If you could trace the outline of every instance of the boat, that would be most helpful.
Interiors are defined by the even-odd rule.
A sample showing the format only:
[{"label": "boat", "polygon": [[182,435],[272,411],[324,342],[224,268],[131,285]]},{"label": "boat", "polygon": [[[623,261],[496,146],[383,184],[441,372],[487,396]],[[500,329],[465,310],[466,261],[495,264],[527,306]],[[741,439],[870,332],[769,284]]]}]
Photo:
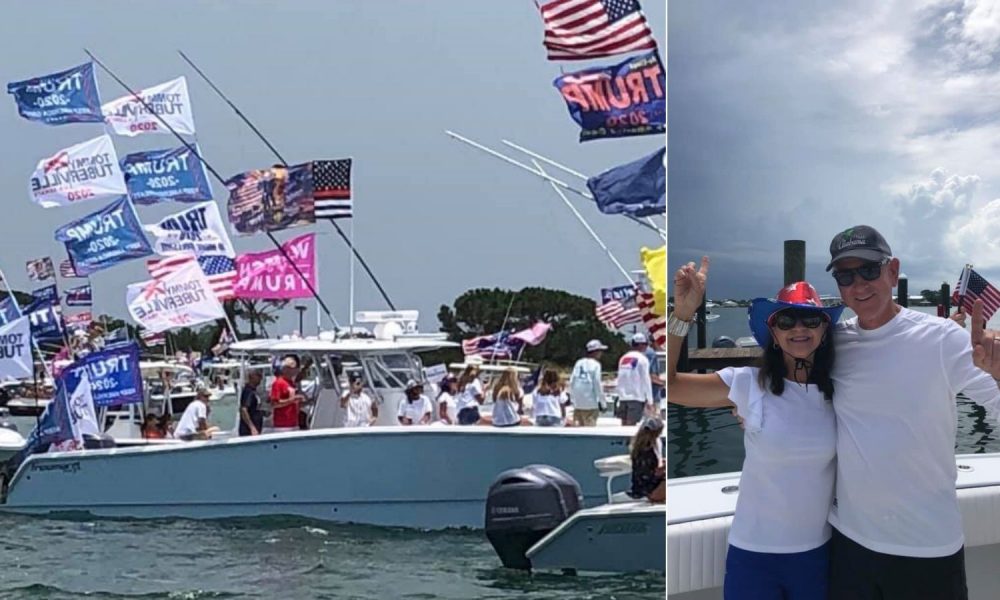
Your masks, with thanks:
[{"label": "boat", "polygon": [[208,387],[211,393],[210,402],[215,403],[228,398],[235,398],[237,391],[237,386],[240,370],[240,362],[224,359],[223,361],[205,361],[202,365],[200,371],[201,378]]},{"label": "boat", "polygon": [[[634,431],[627,427],[560,428],[465,426],[399,426],[395,416],[408,379],[424,380],[419,353],[458,346],[439,337],[403,334],[364,339],[335,339],[331,336],[309,339],[253,340],[234,343],[229,350],[241,364],[241,384],[250,368],[269,368],[272,360],[290,354],[312,358],[316,376],[312,402],[307,406],[309,430],[179,443],[150,444],[38,454],[28,458],[11,478],[0,506],[0,512],[36,514],[83,513],[97,516],[139,518],[210,518],[287,515],[330,521],[420,528],[481,527],[486,491],[497,472],[542,460],[579,476],[585,503],[592,506],[605,501],[605,485],[591,467],[595,459],[624,451]],[[341,428],[340,398],[350,373],[360,372],[379,406],[378,422],[371,428]]]},{"label": "boat", "polygon": [[[739,491],[739,472],[672,479],[668,480],[669,508],[667,512],[667,543],[670,560],[667,577],[669,597],[681,600],[722,600],[728,535]],[[964,454],[955,456],[958,472],[956,487],[963,523],[969,598],[1000,598],[1000,576],[996,568],[1000,559],[1000,453],[987,454]]]},{"label": "boat", "polygon": [[19,432],[16,425],[7,420],[9,413],[6,408],[0,408],[0,464],[4,463],[24,448],[26,441],[24,437]]}]

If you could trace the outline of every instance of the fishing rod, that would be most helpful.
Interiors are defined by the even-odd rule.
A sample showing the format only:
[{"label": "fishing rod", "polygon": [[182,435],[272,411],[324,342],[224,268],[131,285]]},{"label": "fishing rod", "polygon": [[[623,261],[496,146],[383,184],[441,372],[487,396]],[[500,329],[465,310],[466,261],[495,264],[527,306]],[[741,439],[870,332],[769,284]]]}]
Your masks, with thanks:
[{"label": "fishing rod", "polygon": [[[178,53],[184,61],[188,63],[233,110],[240,118],[286,168],[289,166],[287,162],[279,152],[262,133],[250,120],[222,91],[183,51],[178,49]],[[386,292],[353,243],[334,219],[327,219],[351,250],[392,311],[397,310]]]},{"label": "fishing rod", "polygon": [[[162,124],[192,153],[200,160],[221,185],[228,188],[225,179],[202,157],[193,144],[184,139],[166,120],[156,113],[146,100],[130,87],[85,47],[84,52],[103,70],[125,89],[153,116]],[[339,324],[334,317],[311,283],[270,231],[265,231],[268,237],[298,275],[320,305],[328,317],[334,325],[335,330],[339,330]]]}]

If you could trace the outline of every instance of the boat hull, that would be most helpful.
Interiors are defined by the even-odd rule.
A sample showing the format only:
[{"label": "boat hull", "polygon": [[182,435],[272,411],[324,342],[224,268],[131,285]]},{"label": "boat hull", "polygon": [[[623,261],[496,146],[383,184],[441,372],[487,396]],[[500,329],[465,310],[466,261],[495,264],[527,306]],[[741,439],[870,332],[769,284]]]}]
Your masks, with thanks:
[{"label": "boat hull", "polygon": [[559,429],[424,426],[420,427],[382,427],[285,433],[203,442],[35,455],[28,459],[12,480],[0,511],[36,514],[83,513],[104,517],[151,518],[175,517],[195,519],[287,515],[329,521],[435,529],[450,527],[483,528],[486,494],[497,473],[534,463],[546,463],[567,471],[581,483],[587,505],[598,505],[607,499],[603,481],[592,467],[595,459],[626,451],[630,428]]}]

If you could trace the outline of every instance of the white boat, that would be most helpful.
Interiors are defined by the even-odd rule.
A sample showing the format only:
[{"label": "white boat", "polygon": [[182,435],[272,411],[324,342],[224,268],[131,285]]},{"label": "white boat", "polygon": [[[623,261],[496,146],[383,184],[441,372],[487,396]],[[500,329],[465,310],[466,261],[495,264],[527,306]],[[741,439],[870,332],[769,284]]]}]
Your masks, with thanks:
[{"label": "white boat", "polygon": [[[206,441],[40,454],[29,457],[12,478],[0,512],[48,514],[70,511],[113,517],[154,518],[168,517],[211,518],[268,515],[292,515],[324,520],[422,528],[481,527],[488,486],[497,472],[543,460],[578,477],[587,503],[594,506],[605,499],[605,487],[591,465],[595,459],[623,452],[634,429],[621,427],[559,428],[464,426],[398,426],[396,416],[407,379],[423,380],[418,352],[458,346],[448,341],[416,335],[395,335],[390,339],[342,339],[252,340],[233,344],[229,350],[241,360],[241,383],[247,370],[288,354],[313,358],[316,379],[307,408],[310,430]],[[378,400],[379,414],[376,427],[340,429],[340,399],[350,372],[362,372],[369,392]]]},{"label": "white boat", "polygon": [[[669,597],[681,600],[718,600],[722,597],[728,534],[738,495],[739,473],[722,474],[670,479],[668,485],[667,541],[670,558],[667,577]],[[1000,520],[1000,454],[969,454],[957,456],[958,474],[956,486],[963,523],[969,597],[973,599],[1000,598]]]},{"label": "white boat", "polygon": [[228,360],[224,361],[204,362],[200,371],[201,378],[208,387],[211,393],[210,402],[215,403],[230,398],[235,398],[237,391],[237,386],[241,364],[237,361]]},{"label": "white boat", "polygon": [[0,407],[0,466],[24,448],[26,441],[17,429],[15,425],[7,421],[8,410]]}]

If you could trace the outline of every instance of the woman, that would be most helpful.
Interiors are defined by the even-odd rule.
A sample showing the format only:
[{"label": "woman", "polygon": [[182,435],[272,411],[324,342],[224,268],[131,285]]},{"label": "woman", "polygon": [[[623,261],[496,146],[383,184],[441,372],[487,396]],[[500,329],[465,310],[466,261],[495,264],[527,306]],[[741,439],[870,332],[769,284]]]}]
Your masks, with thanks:
[{"label": "woman", "polygon": [[520,416],[523,411],[523,395],[516,370],[512,368],[507,368],[503,372],[493,388],[493,401],[492,424],[497,427],[507,427],[532,424],[529,418]]},{"label": "woman", "polygon": [[668,322],[668,401],[689,407],[712,408],[734,408],[744,423],[745,458],[736,509],[730,534],[724,591],[727,600],[766,597],[811,600],[827,598],[830,527],[826,521],[833,499],[836,445],[836,423],[833,409],[834,385],[830,375],[835,357],[830,328],[839,319],[844,306],[824,307],[812,286],[802,281],[783,288],[775,300],[760,298],[753,300],[749,312],[750,329],[764,352],[759,366],[724,369],[713,374],[677,373],[677,359],[689,325],[702,301],[710,262],[705,256],[698,271],[692,262],[680,268],[674,276],[675,309]]},{"label": "woman", "polygon": [[438,416],[440,422],[451,425],[457,423],[455,394],[457,393],[457,380],[455,376],[449,373],[442,378],[439,385],[440,391],[436,400],[438,407]]},{"label": "woman", "polygon": [[654,417],[643,421],[631,443],[630,452],[632,467],[630,496],[637,499],[644,498],[654,503],[665,503],[665,466],[659,448],[659,438],[663,431],[663,421],[658,418]]},{"label": "woman", "polygon": [[541,382],[533,393],[533,413],[536,426],[561,426],[565,423],[566,409],[565,404],[567,399],[562,387],[559,373],[552,369],[544,369]]},{"label": "woman", "polygon": [[459,425],[473,425],[483,421],[478,407],[484,403],[483,387],[479,377],[479,365],[470,363],[464,370],[459,378],[456,386],[459,392],[456,402],[457,416]]}]

